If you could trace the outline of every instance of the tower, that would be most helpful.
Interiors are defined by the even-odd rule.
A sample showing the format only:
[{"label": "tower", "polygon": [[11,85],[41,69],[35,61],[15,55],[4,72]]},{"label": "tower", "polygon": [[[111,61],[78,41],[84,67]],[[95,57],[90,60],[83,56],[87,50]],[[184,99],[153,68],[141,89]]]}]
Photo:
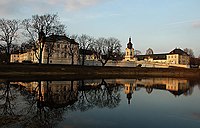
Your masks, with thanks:
[{"label": "tower", "polygon": [[128,43],[127,44],[127,48],[125,50],[125,61],[134,61],[134,50],[133,45],[131,41],[131,37],[130,36]]},{"label": "tower", "polygon": [[126,94],[126,97],[128,101],[128,105],[129,104],[131,103],[132,95],[136,89],[136,85],[135,82],[133,83],[125,83],[124,93]]}]

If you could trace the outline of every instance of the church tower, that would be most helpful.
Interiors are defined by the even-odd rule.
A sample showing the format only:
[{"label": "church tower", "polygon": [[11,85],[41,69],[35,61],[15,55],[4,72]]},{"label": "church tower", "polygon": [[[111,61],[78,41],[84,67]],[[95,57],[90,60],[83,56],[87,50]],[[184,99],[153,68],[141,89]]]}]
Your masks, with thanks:
[{"label": "church tower", "polygon": [[135,82],[133,83],[125,83],[124,86],[125,84],[124,93],[125,93],[127,97],[126,97],[128,101],[128,105],[129,104],[131,103],[132,95],[136,89],[136,85]]},{"label": "church tower", "polygon": [[134,61],[134,50],[133,45],[131,41],[131,37],[130,36],[129,41],[127,45],[127,47],[125,51],[125,61]]}]

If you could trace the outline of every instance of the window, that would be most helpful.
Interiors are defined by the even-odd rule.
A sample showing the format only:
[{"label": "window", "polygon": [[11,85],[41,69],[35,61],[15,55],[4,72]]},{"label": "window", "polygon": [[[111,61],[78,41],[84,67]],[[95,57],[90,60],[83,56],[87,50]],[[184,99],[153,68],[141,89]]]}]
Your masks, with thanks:
[{"label": "window", "polygon": [[130,56],[132,56],[132,52],[130,52]]},{"label": "window", "polygon": [[129,54],[127,51],[127,56]]}]

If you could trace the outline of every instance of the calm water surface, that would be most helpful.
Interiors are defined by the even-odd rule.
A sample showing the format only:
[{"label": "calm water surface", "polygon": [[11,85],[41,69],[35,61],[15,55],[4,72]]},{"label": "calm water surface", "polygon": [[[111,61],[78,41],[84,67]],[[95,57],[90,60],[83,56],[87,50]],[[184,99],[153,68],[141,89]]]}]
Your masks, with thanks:
[{"label": "calm water surface", "polygon": [[196,80],[179,79],[171,78],[149,78],[147,79],[103,79],[89,80],[67,81],[30,81],[26,82],[18,81],[13,82],[4,80],[0,80],[0,127],[6,128],[7,127],[19,128],[23,127],[32,128],[42,127],[69,128],[116,128],[129,127],[144,128],[148,127],[157,128],[200,128],[200,81]]}]

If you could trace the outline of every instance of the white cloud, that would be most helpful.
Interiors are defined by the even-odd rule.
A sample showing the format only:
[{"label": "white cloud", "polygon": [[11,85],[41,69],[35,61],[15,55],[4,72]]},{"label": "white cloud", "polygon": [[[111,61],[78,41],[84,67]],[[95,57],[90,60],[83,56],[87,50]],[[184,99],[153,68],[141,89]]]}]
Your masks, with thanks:
[{"label": "white cloud", "polygon": [[70,11],[74,11],[79,10],[83,8],[90,7],[96,5],[101,2],[106,0],[68,0],[67,2],[66,0],[65,6],[66,10]]},{"label": "white cloud", "polygon": [[16,18],[16,14],[18,16],[29,15],[45,13],[50,13],[54,11],[56,13],[60,10],[68,11],[69,12],[75,11],[79,11],[82,9],[91,7],[99,4],[106,1],[110,1],[108,0],[1,0],[0,3],[0,13],[1,17],[10,17],[15,16]]},{"label": "white cloud", "polygon": [[180,25],[188,24],[186,25],[194,28],[200,28],[200,20],[198,19],[194,19],[192,20],[188,20],[175,22],[167,24],[165,25],[170,26],[179,26],[177,25],[181,26]]},{"label": "white cloud", "polygon": [[200,28],[200,21],[196,21],[192,23],[193,28]]}]

